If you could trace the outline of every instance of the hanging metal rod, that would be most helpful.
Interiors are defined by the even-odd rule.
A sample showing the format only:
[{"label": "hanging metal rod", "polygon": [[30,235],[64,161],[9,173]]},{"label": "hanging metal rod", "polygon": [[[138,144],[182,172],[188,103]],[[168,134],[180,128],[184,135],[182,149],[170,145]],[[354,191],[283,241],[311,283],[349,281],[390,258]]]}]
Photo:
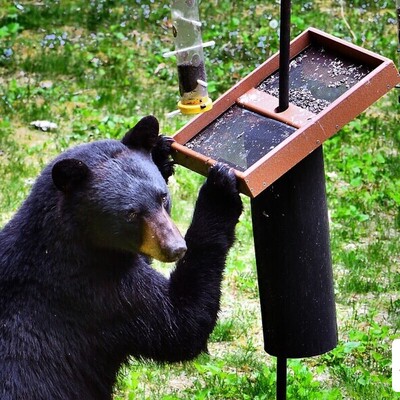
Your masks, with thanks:
[{"label": "hanging metal rod", "polygon": [[278,111],[281,112],[286,110],[289,105],[289,75],[290,53],[290,34],[291,12],[291,0],[281,0],[280,15],[281,22],[280,23],[280,43],[279,66],[279,104]]}]

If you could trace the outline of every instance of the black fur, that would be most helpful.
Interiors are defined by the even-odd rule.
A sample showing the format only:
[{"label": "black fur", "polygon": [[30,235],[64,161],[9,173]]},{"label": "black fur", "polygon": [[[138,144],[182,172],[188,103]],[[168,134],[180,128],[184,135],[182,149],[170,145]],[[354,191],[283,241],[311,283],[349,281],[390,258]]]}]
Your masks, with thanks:
[{"label": "black fur", "polygon": [[131,129],[127,132],[122,140],[122,143],[131,148],[142,148],[145,150],[150,151],[156,144],[158,139],[159,129],[159,124],[157,119],[153,116],[150,115],[143,118]]},{"label": "black fur", "polygon": [[52,171],[52,178],[54,183],[58,189],[64,192],[67,192],[74,189],[79,182],[85,181],[90,174],[90,171],[86,165],[82,161],[74,159],[64,159],[54,164]]},{"label": "black fur", "polygon": [[192,359],[206,348],[206,342],[216,322],[220,298],[220,286],[227,253],[234,240],[234,229],[242,209],[234,174],[226,166],[218,165],[210,171],[210,175],[200,191],[192,222],[185,237],[188,250],[168,279],[151,268],[148,258],[137,252],[141,241],[142,216],[148,218],[162,207],[170,208],[165,179],[171,172],[166,153],[154,163],[148,151],[165,144],[164,139],[146,141],[144,133],[147,124],[142,122],[140,140],[129,138],[127,146],[117,141],[107,140],[79,146],[64,153],[46,167],[35,183],[29,196],[14,217],[0,233],[0,400],[61,400],[76,399],[95,400],[110,399],[118,370],[129,356],[144,357],[164,362],[169,362]]},{"label": "black fur", "polygon": [[174,162],[170,159],[171,145],[174,139],[160,135],[157,142],[155,147],[152,150],[152,157],[154,162],[158,167],[164,179],[168,184],[168,179],[174,172]]}]

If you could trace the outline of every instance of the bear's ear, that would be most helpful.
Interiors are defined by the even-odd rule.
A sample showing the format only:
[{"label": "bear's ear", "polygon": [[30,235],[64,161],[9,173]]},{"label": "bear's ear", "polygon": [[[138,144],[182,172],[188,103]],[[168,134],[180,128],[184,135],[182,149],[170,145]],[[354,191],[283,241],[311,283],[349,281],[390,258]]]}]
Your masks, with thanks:
[{"label": "bear's ear", "polygon": [[69,192],[73,190],[77,185],[83,181],[89,176],[90,172],[89,167],[85,163],[80,160],[75,159],[71,158],[72,159],[64,159],[59,161],[55,163],[52,169],[52,178],[55,185],[60,191],[65,192]]},{"label": "bear's ear", "polygon": [[152,148],[156,145],[158,137],[159,131],[159,124],[157,119],[154,116],[150,115],[143,118],[132,128],[127,132],[122,140],[123,144],[130,148],[142,148],[150,152]]}]

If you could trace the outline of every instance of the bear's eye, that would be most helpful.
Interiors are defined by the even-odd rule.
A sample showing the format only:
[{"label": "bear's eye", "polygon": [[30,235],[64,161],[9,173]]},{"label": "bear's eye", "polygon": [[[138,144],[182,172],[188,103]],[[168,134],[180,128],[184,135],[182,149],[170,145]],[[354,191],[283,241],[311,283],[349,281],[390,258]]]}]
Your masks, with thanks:
[{"label": "bear's eye", "polygon": [[138,216],[138,213],[136,211],[132,210],[130,210],[129,212],[128,210],[127,216],[127,220],[128,222],[132,222],[136,220]]},{"label": "bear's eye", "polygon": [[161,198],[161,202],[164,207],[167,207],[168,205],[168,196],[166,195],[162,195]]}]

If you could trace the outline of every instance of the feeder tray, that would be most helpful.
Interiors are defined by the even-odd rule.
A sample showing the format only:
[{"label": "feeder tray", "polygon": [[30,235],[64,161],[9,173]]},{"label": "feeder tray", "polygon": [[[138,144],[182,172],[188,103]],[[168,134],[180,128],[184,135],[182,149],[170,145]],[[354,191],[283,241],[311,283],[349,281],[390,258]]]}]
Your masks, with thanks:
[{"label": "feeder tray", "polygon": [[290,43],[289,97],[289,109],[278,113],[279,54],[274,55],[228,91],[215,102],[213,109],[195,118],[174,135],[173,156],[176,162],[204,175],[208,172],[209,166],[220,160],[233,167],[237,176],[241,192],[254,198],[344,126],[400,82],[400,78],[393,61],[313,28],[309,28]]}]

